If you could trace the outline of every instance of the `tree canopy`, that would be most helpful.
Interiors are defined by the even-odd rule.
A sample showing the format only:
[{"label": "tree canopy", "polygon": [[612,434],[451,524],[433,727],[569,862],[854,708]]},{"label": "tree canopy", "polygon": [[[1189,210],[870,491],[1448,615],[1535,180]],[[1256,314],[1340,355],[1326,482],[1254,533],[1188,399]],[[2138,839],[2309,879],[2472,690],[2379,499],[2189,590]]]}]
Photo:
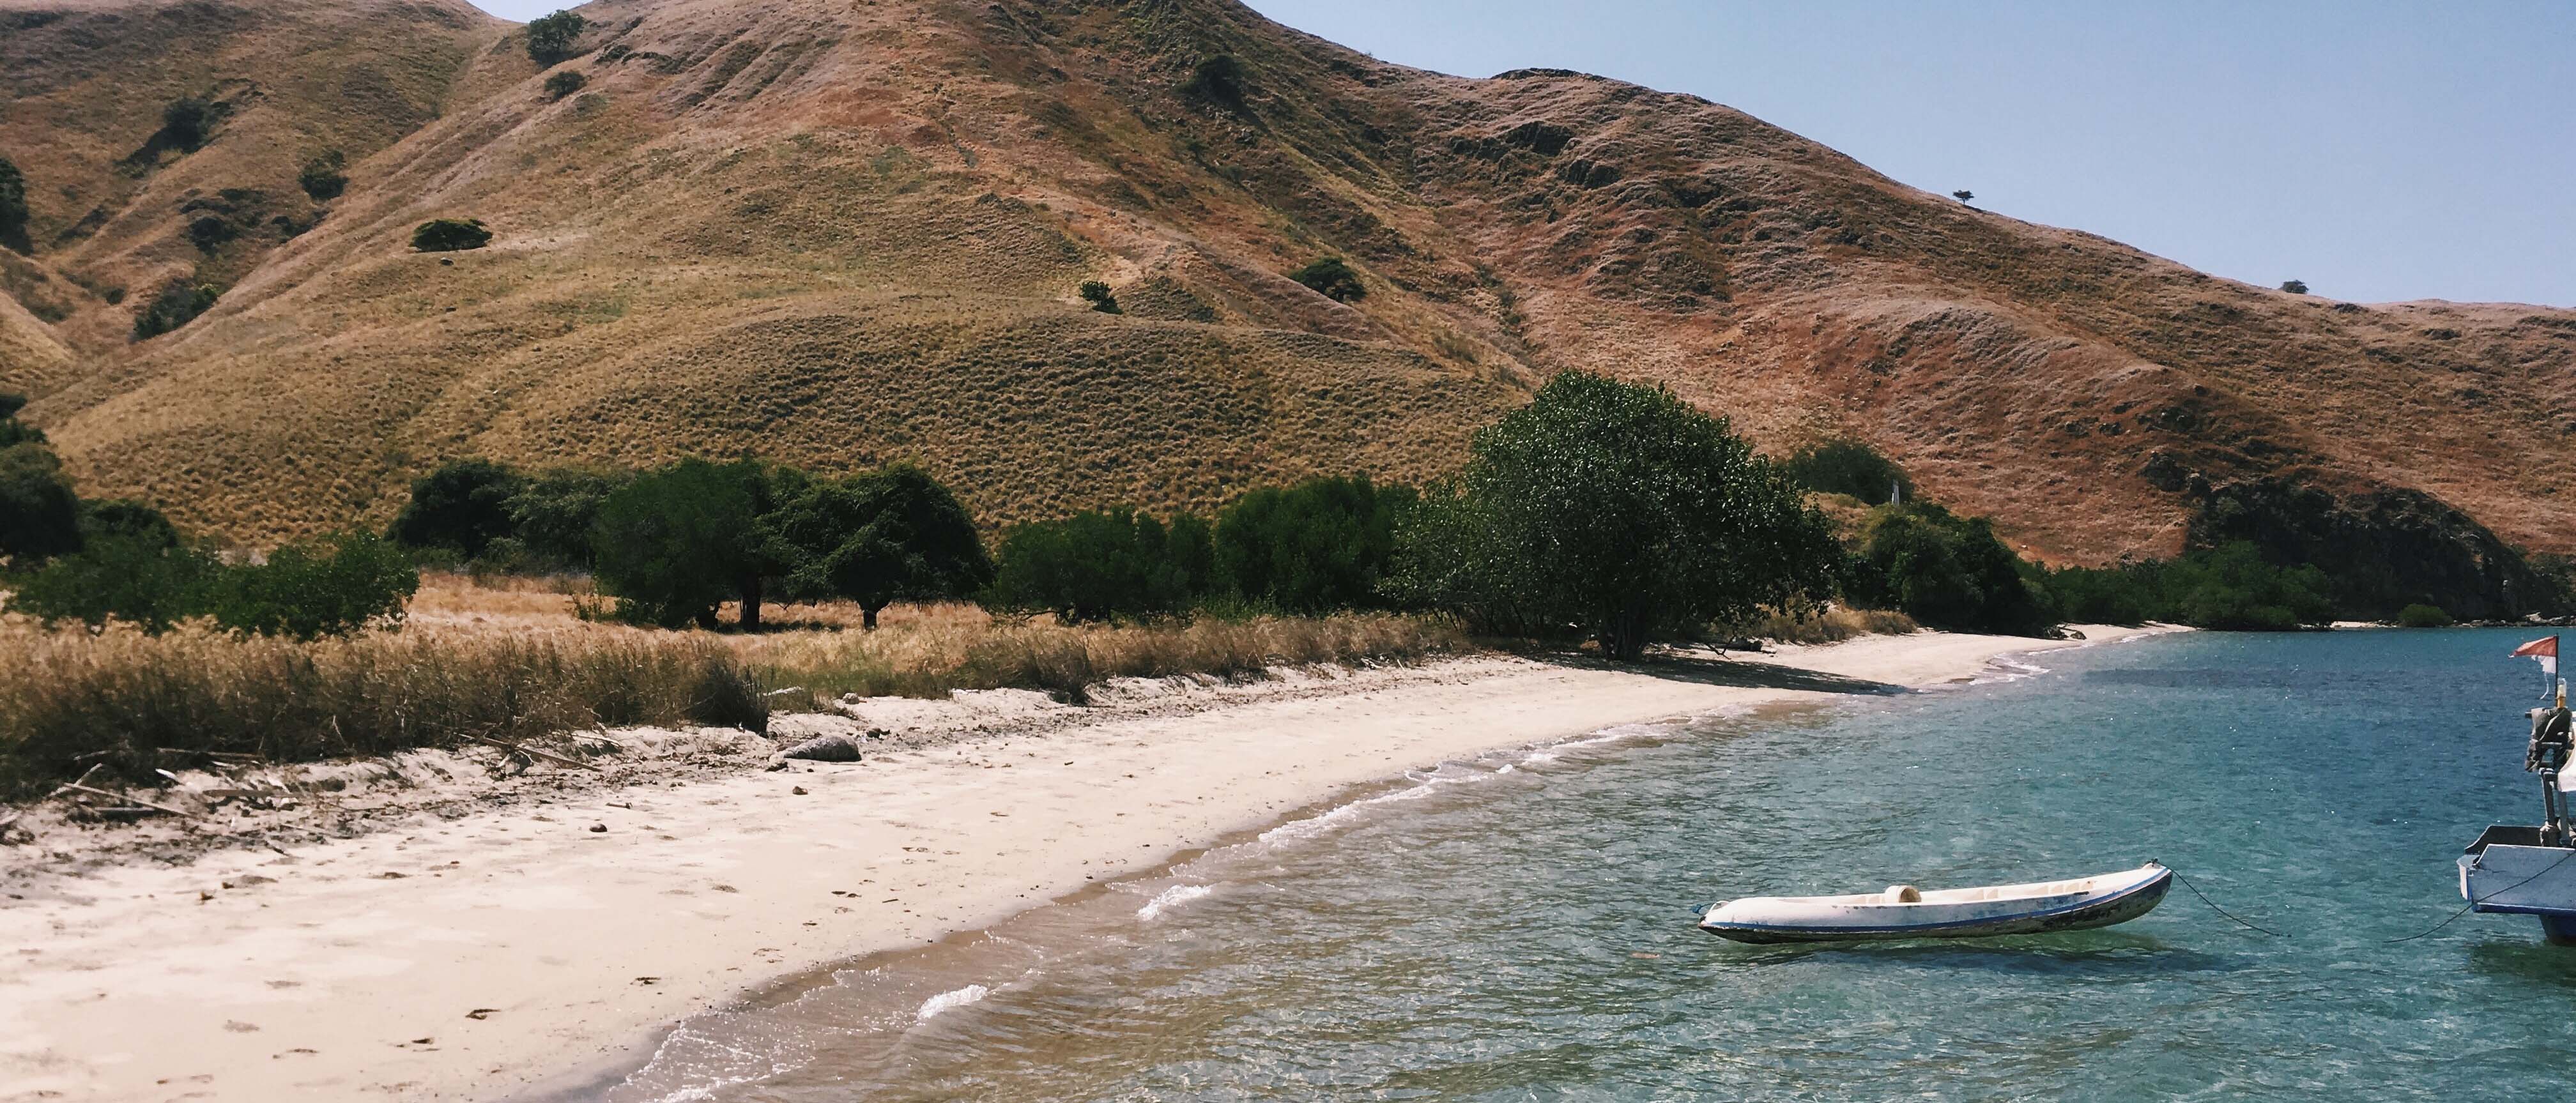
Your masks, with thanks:
[{"label": "tree canopy", "polygon": [[1422,604],[1451,609],[1490,629],[1529,632],[1575,631],[1598,642],[1605,656],[1632,661],[1652,640],[1694,634],[1712,621],[1742,617],[1760,606],[1793,605],[1830,590],[1840,554],[1829,525],[1778,472],[1720,419],[1704,414],[1665,391],[1571,370],[1554,377],[1527,406],[1477,434],[1463,474],[1426,494],[1398,532],[1398,592]]},{"label": "tree canopy", "polygon": [[899,464],[843,479],[814,482],[784,500],[763,521],[771,545],[770,558],[785,566],[789,592],[798,597],[839,597],[859,604],[864,627],[874,629],[881,609],[898,600],[951,600],[969,597],[993,580],[993,567],[967,510],[947,489],[916,465]]}]

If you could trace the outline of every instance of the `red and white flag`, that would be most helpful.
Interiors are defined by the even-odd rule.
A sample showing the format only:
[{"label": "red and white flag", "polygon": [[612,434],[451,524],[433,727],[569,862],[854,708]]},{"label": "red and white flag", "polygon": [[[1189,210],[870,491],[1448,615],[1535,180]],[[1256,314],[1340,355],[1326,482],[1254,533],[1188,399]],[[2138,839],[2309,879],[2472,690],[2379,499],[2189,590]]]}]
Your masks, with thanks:
[{"label": "red and white flag", "polygon": [[2540,663],[2546,674],[2554,676],[2557,672],[2557,666],[2559,637],[2554,635],[2523,644],[2511,653],[2515,657],[2533,657]]}]

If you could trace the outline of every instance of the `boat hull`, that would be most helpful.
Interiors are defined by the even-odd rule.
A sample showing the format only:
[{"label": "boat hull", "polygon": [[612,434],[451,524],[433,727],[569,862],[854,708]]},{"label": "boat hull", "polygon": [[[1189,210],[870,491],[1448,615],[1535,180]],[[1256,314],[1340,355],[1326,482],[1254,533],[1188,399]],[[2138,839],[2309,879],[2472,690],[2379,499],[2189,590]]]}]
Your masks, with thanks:
[{"label": "boat hull", "polygon": [[2171,872],[2156,866],[2151,874],[2105,890],[1959,904],[1815,904],[1819,898],[1771,898],[1737,902],[1712,909],[1700,924],[1702,930],[1734,941],[1757,944],[1876,941],[1933,938],[1973,938],[2046,933],[2106,927],[2136,919],[2158,907],[2171,886]]},{"label": "boat hull", "polygon": [[2576,848],[2542,845],[2539,828],[2499,825],[2480,837],[2459,860],[2461,893],[2475,912],[2532,915],[2540,919],[2545,939],[2553,945],[2576,946]]}]

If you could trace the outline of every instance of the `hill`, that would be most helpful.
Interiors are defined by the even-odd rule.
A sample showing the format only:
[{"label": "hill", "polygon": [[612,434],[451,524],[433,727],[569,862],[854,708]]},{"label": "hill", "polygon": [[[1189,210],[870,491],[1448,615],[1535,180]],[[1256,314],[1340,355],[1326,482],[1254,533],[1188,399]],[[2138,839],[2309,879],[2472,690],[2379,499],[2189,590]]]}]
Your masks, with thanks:
[{"label": "hill", "polygon": [[[91,493],[150,497],[185,522],[249,542],[390,515],[409,476],[450,455],[631,465],[690,453],[762,455],[828,470],[918,456],[997,524],[1108,503],[1205,508],[1256,482],[1355,468],[1420,480],[1455,464],[1466,436],[1565,365],[1662,382],[1780,451],[1826,435],[1866,438],[1908,466],[1929,495],[1995,518],[2030,555],[2092,563],[2236,535],[2350,571],[2387,571],[2463,616],[2517,609],[2541,586],[2514,551],[2576,553],[2557,494],[2576,474],[2576,312],[2504,305],[2339,303],[2227,282],[2095,236],[2019,222],[1898,184],[1831,150],[1711,102],[1564,71],[1465,79],[1389,65],[1271,23],[1230,1],[605,0],[585,6],[579,56],[547,68],[527,59],[522,31],[453,1],[9,0],[1,147],[30,177],[32,258],[10,258],[0,328],[0,386],[21,386]],[[174,281],[222,288],[210,311],[171,333],[132,340],[143,300]],[[478,217],[498,235],[486,250],[413,254],[409,228],[430,216]],[[190,94],[227,105],[209,140],[188,152],[162,136],[162,104]],[[1327,298],[1288,275],[1323,257],[1347,258],[1365,295]],[[293,180],[322,148],[347,154],[347,191],[313,200]],[[1123,314],[1093,312],[1075,293],[1089,279],[1110,284]],[[558,98],[545,78],[570,70],[586,83]],[[200,246],[204,218],[237,228]]]}]

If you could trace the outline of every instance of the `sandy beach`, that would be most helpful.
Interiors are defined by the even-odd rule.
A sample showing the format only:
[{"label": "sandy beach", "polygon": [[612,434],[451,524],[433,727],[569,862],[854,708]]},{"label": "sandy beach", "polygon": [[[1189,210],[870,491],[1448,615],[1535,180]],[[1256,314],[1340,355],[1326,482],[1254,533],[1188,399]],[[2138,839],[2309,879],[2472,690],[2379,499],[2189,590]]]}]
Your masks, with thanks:
[{"label": "sandy beach", "polygon": [[[241,846],[11,874],[0,915],[0,1100],[506,1099],[632,1058],[675,1021],[790,974],[991,924],[1088,884],[1159,866],[1173,855],[1412,767],[1641,721],[1973,679],[1998,656],[2069,645],[2028,639],[1923,633],[1629,671],[1483,655],[1416,667],[1288,677],[1237,688],[1125,686],[1090,708],[1056,705],[1031,695],[977,694],[951,702],[853,701],[847,717],[782,722],[893,733],[861,763],[770,769],[749,759],[664,777],[646,773],[490,808],[424,812],[341,839],[280,847]],[[2089,627],[2094,643],[2136,633]]]}]

